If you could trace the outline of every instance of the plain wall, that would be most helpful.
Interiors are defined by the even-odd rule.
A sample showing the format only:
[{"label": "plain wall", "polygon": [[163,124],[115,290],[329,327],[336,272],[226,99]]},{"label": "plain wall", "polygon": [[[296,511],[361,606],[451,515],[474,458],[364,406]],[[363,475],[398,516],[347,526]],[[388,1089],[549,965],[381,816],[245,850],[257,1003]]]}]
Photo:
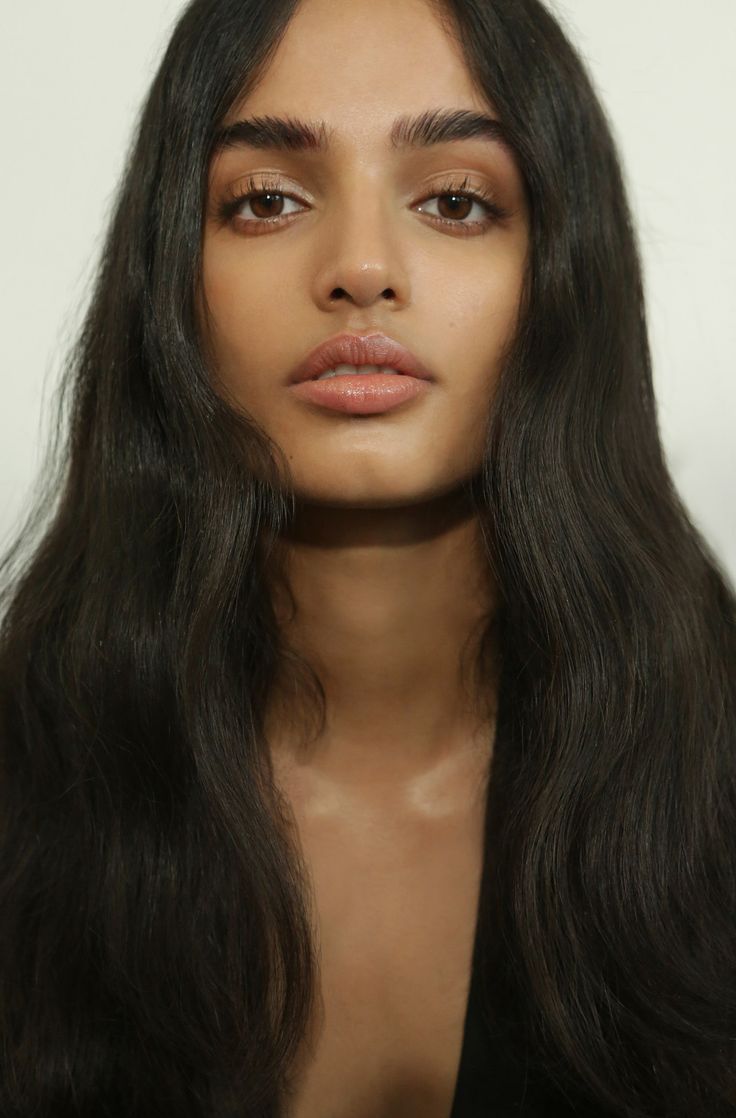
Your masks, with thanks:
[{"label": "plain wall", "polygon": [[[736,255],[734,110],[736,106],[736,2],[724,0],[555,0],[553,7],[589,65],[618,140],[641,239],[661,431],[673,478],[695,521],[736,581],[736,370]],[[0,185],[2,316],[0,380],[0,547],[26,507],[45,444],[49,404],[65,348],[78,324],[134,120],[171,28],[184,4],[175,0],[87,0],[4,2],[0,68],[4,172]]]}]

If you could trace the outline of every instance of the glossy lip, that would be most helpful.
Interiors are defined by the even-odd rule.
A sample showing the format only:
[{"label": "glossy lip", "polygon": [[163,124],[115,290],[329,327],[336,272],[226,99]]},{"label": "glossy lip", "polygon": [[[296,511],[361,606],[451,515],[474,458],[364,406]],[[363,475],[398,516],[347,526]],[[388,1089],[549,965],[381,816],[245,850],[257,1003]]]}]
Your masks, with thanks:
[{"label": "glossy lip", "polygon": [[348,374],[322,380],[305,380],[291,385],[290,391],[307,403],[336,412],[351,415],[377,415],[393,410],[409,400],[430,390],[430,381],[409,375],[376,373],[372,374]]},{"label": "glossy lip", "polygon": [[[313,349],[294,371],[290,379],[292,385],[318,378],[323,373],[340,364],[348,364],[359,366],[368,364],[393,368],[400,374],[420,380],[433,381],[434,377],[430,370],[412,353],[397,341],[379,332],[366,335],[343,333],[328,339]],[[379,376],[388,379],[386,375],[378,374],[374,375],[360,375],[363,379],[375,381]],[[335,380],[347,379],[354,383],[359,377],[348,377]]]}]

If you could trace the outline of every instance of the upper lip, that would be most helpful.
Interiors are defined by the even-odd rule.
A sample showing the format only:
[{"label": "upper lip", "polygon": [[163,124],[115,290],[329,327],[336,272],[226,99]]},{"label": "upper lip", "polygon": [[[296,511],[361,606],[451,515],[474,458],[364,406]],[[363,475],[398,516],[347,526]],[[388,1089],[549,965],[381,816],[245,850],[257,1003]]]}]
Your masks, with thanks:
[{"label": "upper lip", "polygon": [[427,380],[435,379],[428,368],[412,353],[397,341],[382,333],[376,332],[366,335],[343,333],[332,337],[316,346],[296,368],[291,378],[292,384],[315,378],[340,364],[363,365],[367,364],[393,368],[399,373]]}]

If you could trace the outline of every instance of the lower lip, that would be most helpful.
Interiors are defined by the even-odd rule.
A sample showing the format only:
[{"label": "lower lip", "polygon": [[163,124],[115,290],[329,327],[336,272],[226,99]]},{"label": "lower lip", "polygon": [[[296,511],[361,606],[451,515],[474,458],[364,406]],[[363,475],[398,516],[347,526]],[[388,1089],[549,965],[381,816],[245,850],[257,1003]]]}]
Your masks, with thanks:
[{"label": "lower lip", "polygon": [[408,375],[376,373],[372,374],[340,375],[322,380],[306,380],[291,386],[294,393],[301,399],[313,404],[346,414],[361,415],[381,414],[392,410],[427,391],[429,386],[429,381]]}]

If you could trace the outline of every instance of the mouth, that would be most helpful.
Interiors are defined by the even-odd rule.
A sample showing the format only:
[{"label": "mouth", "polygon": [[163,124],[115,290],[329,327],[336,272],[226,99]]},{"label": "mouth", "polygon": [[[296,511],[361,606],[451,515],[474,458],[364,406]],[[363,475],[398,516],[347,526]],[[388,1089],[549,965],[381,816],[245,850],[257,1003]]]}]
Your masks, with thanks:
[{"label": "mouth", "polygon": [[329,369],[315,377],[311,378],[319,381],[336,377],[350,376],[383,375],[404,375],[394,368],[368,364],[362,365],[353,365],[345,363],[341,363],[333,369]]},{"label": "mouth", "polygon": [[290,379],[292,383],[320,379],[326,373],[351,376],[390,375],[399,374],[421,380],[434,380],[431,371],[409,350],[396,340],[381,333],[374,333],[365,335],[344,333],[328,339],[314,348],[294,370]]},{"label": "mouth", "polygon": [[310,352],[293,373],[290,384],[292,392],[307,403],[339,412],[357,415],[381,414],[425,393],[434,379],[429,369],[410,351],[394,339],[378,332],[369,335],[341,334],[327,340]]},{"label": "mouth", "polygon": [[391,370],[385,370],[361,372],[332,372],[314,379],[305,380],[292,385],[291,390],[298,398],[313,405],[345,414],[360,415],[376,415],[391,411],[410,400],[428,392],[430,381]]}]

